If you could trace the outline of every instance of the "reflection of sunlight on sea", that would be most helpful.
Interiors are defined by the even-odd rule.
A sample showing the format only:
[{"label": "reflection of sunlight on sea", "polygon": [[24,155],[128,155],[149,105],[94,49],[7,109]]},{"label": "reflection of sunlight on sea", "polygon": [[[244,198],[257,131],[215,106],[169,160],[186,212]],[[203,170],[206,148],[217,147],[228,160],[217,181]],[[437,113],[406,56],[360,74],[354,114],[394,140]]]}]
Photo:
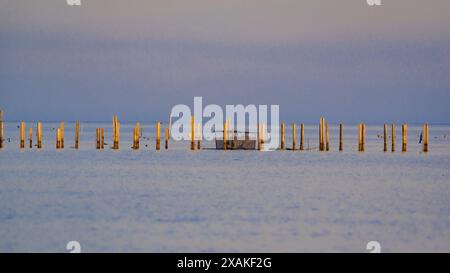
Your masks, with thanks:
[{"label": "reflection of sunlight on sea", "polygon": [[[331,132],[331,153],[282,151],[274,152],[236,151],[230,152],[206,150],[199,152],[188,151],[189,143],[171,143],[169,151],[154,151],[154,127],[143,125],[144,135],[151,139],[143,142],[151,147],[131,151],[132,124],[123,124],[121,130],[121,148],[118,152],[107,148],[102,151],[95,150],[95,127],[105,127],[107,143],[111,134],[110,124],[83,124],[79,152],[69,148],[58,151],[54,150],[54,124],[44,124],[44,150],[18,150],[16,124],[8,123],[6,127],[7,137],[13,137],[0,154],[0,251],[65,251],[65,244],[71,240],[79,240],[84,251],[349,251],[364,252],[367,241],[376,240],[381,242],[384,251],[450,251],[450,186],[450,140],[443,137],[450,134],[450,126],[430,126],[430,153],[421,154],[418,139],[421,127],[410,126],[408,153],[382,153],[382,140],[377,138],[377,133],[382,133],[382,126],[368,126],[366,153],[357,153],[356,127],[345,128],[345,152],[336,152],[338,132],[335,125]],[[317,146],[317,127],[307,126],[306,135],[312,148]],[[66,148],[73,145],[72,124],[66,124]],[[214,147],[212,143],[201,143],[205,147]],[[399,130],[397,134],[398,148],[401,140]],[[289,148],[291,140],[287,137],[286,144]]]}]

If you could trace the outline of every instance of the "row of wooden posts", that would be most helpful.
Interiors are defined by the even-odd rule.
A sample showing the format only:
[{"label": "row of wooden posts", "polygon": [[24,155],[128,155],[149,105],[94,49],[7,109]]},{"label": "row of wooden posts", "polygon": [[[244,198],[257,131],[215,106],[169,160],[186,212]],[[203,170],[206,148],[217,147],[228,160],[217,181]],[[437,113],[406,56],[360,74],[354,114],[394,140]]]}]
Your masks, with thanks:
[{"label": "row of wooden posts", "polygon": [[[322,116],[319,123],[319,151],[330,151],[329,123],[326,123]],[[300,144],[297,149],[296,123],[292,123],[292,146],[290,150],[305,150],[305,127],[303,123],[300,126]],[[194,117],[191,117],[190,128],[190,146],[191,150],[201,149],[200,137],[195,143],[195,138],[196,132],[199,136],[202,130],[199,123],[196,128]],[[363,122],[358,125],[358,151],[365,152],[366,136],[366,126]],[[120,125],[117,116],[113,116],[113,149],[119,149],[120,129]],[[56,130],[56,149],[64,149],[64,122],[61,122],[59,127]],[[258,124],[257,137],[257,150],[264,150],[265,135],[264,124]],[[104,149],[105,141],[104,128],[96,128],[96,149]],[[132,149],[139,149],[139,144],[142,132],[139,121],[134,128],[133,141]],[[423,151],[428,153],[429,129],[428,124],[424,124],[423,129]],[[407,152],[407,125],[402,123],[402,151]],[[396,149],[396,124],[391,124],[391,150],[393,153]],[[339,151],[344,151],[344,125],[339,123]],[[156,150],[160,150],[161,142],[161,122],[157,122],[156,127]],[[42,148],[42,123],[38,121],[36,134],[37,138],[37,148]],[[228,121],[224,122],[223,141],[224,141],[223,150],[227,149],[228,134],[230,125]],[[22,120],[20,124],[20,148],[25,148],[25,124]],[[4,133],[3,114],[0,110],[0,148],[3,148],[4,142]],[[75,125],[75,149],[79,149],[80,124],[78,120]],[[283,122],[280,127],[281,133],[281,142],[280,149],[283,150],[287,149],[285,142],[285,125]],[[385,123],[383,132],[384,146],[384,151],[388,152],[388,125]],[[169,128],[165,128],[165,150],[169,147],[170,132]],[[29,147],[32,148],[33,144],[33,130],[31,126],[29,129]]]}]

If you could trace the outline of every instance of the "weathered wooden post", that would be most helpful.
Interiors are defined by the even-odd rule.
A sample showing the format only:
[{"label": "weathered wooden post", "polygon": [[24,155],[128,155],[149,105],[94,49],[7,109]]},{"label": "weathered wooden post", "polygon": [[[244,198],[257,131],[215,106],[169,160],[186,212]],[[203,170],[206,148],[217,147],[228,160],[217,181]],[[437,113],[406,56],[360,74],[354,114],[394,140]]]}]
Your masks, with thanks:
[{"label": "weathered wooden post", "polygon": [[56,130],[56,149],[60,149],[61,147],[61,130],[62,129],[58,128]]},{"label": "weathered wooden post", "polygon": [[235,149],[237,149],[238,135],[237,129],[233,129],[233,137],[232,146],[232,150]]},{"label": "weathered wooden post", "polygon": [[96,128],[96,149],[100,149],[100,128]]},{"label": "weathered wooden post", "polygon": [[42,123],[40,122],[38,122],[37,127],[37,148],[40,149],[42,148]]},{"label": "weathered wooden post", "polygon": [[194,116],[191,116],[190,129],[190,140],[191,144],[190,146],[191,150],[195,150],[195,121]]},{"label": "weathered wooden post", "polygon": [[300,128],[301,132],[300,133],[300,150],[303,151],[304,149],[304,141],[305,139],[304,126],[305,128],[304,123],[301,123]]},{"label": "weathered wooden post", "polygon": [[133,142],[132,149],[137,149],[137,135],[138,135],[137,131],[137,127],[136,125],[133,129]]},{"label": "weathered wooden post", "polygon": [[384,152],[387,152],[388,150],[388,125],[386,124],[384,124],[384,132],[383,136],[384,144]]},{"label": "weathered wooden post", "polygon": [[113,144],[112,149],[116,149],[116,136],[117,126],[116,117],[117,116],[113,115],[112,128],[113,126]]},{"label": "weathered wooden post", "polygon": [[428,152],[429,138],[429,126],[427,123],[423,125],[423,152]]},{"label": "weathered wooden post", "polygon": [[137,122],[134,128],[133,133],[133,144],[132,149],[139,149],[140,143],[140,134],[141,130],[140,128],[140,124],[141,123]]},{"label": "weathered wooden post", "polygon": [[169,146],[168,147],[169,139],[170,132],[169,128],[165,128],[165,149],[167,150]]},{"label": "weathered wooden post", "polygon": [[60,147],[60,130],[59,126],[56,130],[56,149],[59,149]]},{"label": "weathered wooden post", "polygon": [[329,141],[329,123],[326,123],[325,127],[326,143],[326,151],[329,151],[330,150]]},{"label": "weathered wooden post", "polygon": [[260,150],[261,150],[261,123],[258,123],[257,128],[257,149]]},{"label": "weathered wooden post", "polygon": [[100,129],[101,139],[100,148],[103,149],[104,149],[104,138],[105,140],[104,128],[102,128]]},{"label": "weathered wooden post", "polygon": [[407,152],[407,124],[402,124],[402,152]]},{"label": "weathered wooden post", "polygon": [[394,123],[393,122],[391,129],[392,130],[391,135],[392,146],[391,149],[392,152],[395,152],[396,132],[396,127]]},{"label": "weathered wooden post", "polygon": [[325,122],[323,117],[320,118],[319,127],[319,151],[323,151],[324,149],[324,122]]},{"label": "weathered wooden post", "polygon": [[111,148],[113,149],[117,148],[115,147],[116,143],[116,132],[117,128],[116,117],[117,116],[113,115],[112,122],[113,138],[113,146]]},{"label": "weathered wooden post", "polygon": [[102,128],[97,128],[98,133],[97,136],[97,149],[102,149]]},{"label": "weathered wooden post", "polygon": [[294,123],[292,123],[292,150],[295,151],[296,149],[296,124]]},{"label": "weathered wooden post", "polygon": [[29,148],[31,149],[32,147],[33,131],[31,126],[29,129]]},{"label": "weathered wooden post", "polygon": [[4,126],[3,121],[0,121],[0,149],[3,148],[4,136]]},{"label": "weathered wooden post", "polygon": [[133,143],[131,148],[134,149],[136,149],[136,144],[137,134],[136,125],[133,129]]},{"label": "weathered wooden post", "polygon": [[65,131],[64,126],[64,122],[61,122],[60,125],[60,148],[63,149],[64,149],[64,133]]},{"label": "weathered wooden post", "polygon": [[117,125],[116,128],[117,126],[116,135],[117,135],[116,138],[116,148],[118,149],[120,148],[119,144],[120,140],[120,121],[119,123],[118,118],[116,115],[116,121]]},{"label": "weathered wooden post", "polygon": [[160,151],[161,137],[161,123],[159,120],[156,125],[156,150]]},{"label": "weathered wooden post", "polygon": [[79,121],[76,121],[75,128],[75,149],[79,149],[79,135],[80,125]]},{"label": "weathered wooden post", "polygon": [[201,123],[197,124],[197,149],[200,150],[201,148],[201,140],[202,136],[201,129],[201,124],[199,124]]},{"label": "weathered wooden post", "polygon": [[263,122],[261,125],[261,150],[264,150],[265,144],[266,128],[265,124]]},{"label": "weathered wooden post", "polygon": [[136,126],[137,142],[137,149],[139,149],[140,145],[141,129],[140,123],[138,122],[137,121]]},{"label": "weathered wooden post", "polygon": [[25,148],[25,123],[22,121],[21,120],[20,127],[20,147],[21,149]]},{"label": "weathered wooden post", "polygon": [[117,135],[116,144],[117,142],[116,146],[118,150],[120,147],[120,143],[119,145],[120,139],[120,122],[119,122],[117,117],[116,116],[117,128],[117,132],[116,130]]},{"label": "weathered wooden post", "polygon": [[0,149],[3,148],[4,138],[4,132],[3,115],[3,110],[0,110]]},{"label": "weathered wooden post", "polygon": [[358,127],[358,140],[359,138],[358,145],[358,151],[362,152],[365,151],[365,130],[366,132],[364,123],[360,123]]},{"label": "weathered wooden post", "polygon": [[341,123],[339,126],[340,131],[339,136],[339,151],[343,151],[344,143],[344,137],[343,133],[344,125]]},{"label": "weathered wooden post", "polygon": [[365,151],[366,135],[366,127],[365,123],[362,123],[362,151]]},{"label": "weathered wooden post", "polygon": [[280,127],[281,133],[281,141],[280,148],[281,150],[285,150],[285,124],[283,123],[281,123],[281,129]]},{"label": "weathered wooden post", "polygon": [[113,118],[113,149],[119,149],[120,130],[120,124],[116,115],[114,115]]},{"label": "weathered wooden post", "polygon": [[117,130],[118,128],[117,133],[117,148],[118,150],[120,146],[119,141],[120,143],[120,123],[118,120],[117,125]]},{"label": "weathered wooden post", "polygon": [[361,151],[362,143],[362,127],[360,122],[358,125],[358,151]]},{"label": "weathered wooden post", "polygon": [[225,121],[223,127],[223,149],[226,150],[227,150],[228,134],[228,125],[227,121]]}]

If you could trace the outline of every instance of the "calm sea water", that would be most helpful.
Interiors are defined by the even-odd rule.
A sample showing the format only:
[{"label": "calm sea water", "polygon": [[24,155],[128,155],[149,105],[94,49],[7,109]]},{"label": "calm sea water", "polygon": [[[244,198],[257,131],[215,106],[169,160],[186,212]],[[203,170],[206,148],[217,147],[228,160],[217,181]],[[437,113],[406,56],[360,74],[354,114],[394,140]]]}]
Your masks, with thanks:
[{"label": "calm sea water", "polygon": [[[189,142],[171,143],[169,151],[156,152],[154,148],[154,126],[143,124],[144,139],[138,152],[131,150],[132,124],[121,124],[121,150],[95,150],[95,127],[106,127],[106,142],[111,143],[111,124],[82,124],[80,150],[73,150],[74,125],[66,122],[66,149],[55,151],[55,124],[44,123],[44,149],[18,149],[18,123],[6,123],[6,133],[11,139],[0,152],[0,252],[28,251],[51,252],[66,252],[66,243],[73,240],[79,241],[83,252],[192,252],[245,252],[364,252],[368,241],[377,240],[385,252],[450,251],[450,126],[430,126],[430,153],[423,154],[417,141],[422,127],[409,126],[409,152],[382,153],[383,141],[376,136],[382,133],[382,126],[368,126],[366,153],[357,153],[356,127],[345,127],[345,152],[338,152],[338,126],[331,126],[331,153],[288,151],[268,152],[246,151],[189,151]],[[310,148],[317,148],[317,126],[306,126],[306,136]],[[397,150],[401,150],[401,129],[397,130]],[[213,143],[202,143],[206,147],[212,147]],[[287,139],[288,148],[291,140]]]}]

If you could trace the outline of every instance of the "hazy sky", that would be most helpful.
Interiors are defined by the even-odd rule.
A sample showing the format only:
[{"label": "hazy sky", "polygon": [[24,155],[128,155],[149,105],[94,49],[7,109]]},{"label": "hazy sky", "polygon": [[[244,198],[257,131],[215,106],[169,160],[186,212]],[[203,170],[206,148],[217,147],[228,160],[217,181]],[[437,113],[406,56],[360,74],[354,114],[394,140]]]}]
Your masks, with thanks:
[{"label": "hazy sky", "polygon": [[180,103],[193,105],[193,96],[203,96],[204,104],[279,104],[282,120],[316,123],[322,114],[332,122],[356,123],[363,120],[369,123],[388,122],[450,122],[450,0],[383,0],[382,7],[369,7],[364,0],[119,0],[82,0],[81,7],[70,7],[62,0],[0,0],[0,104],[7,120],[58,120],[109,121],[114,113],[123,121],[144,121],[165,120],[172,106]]}]

